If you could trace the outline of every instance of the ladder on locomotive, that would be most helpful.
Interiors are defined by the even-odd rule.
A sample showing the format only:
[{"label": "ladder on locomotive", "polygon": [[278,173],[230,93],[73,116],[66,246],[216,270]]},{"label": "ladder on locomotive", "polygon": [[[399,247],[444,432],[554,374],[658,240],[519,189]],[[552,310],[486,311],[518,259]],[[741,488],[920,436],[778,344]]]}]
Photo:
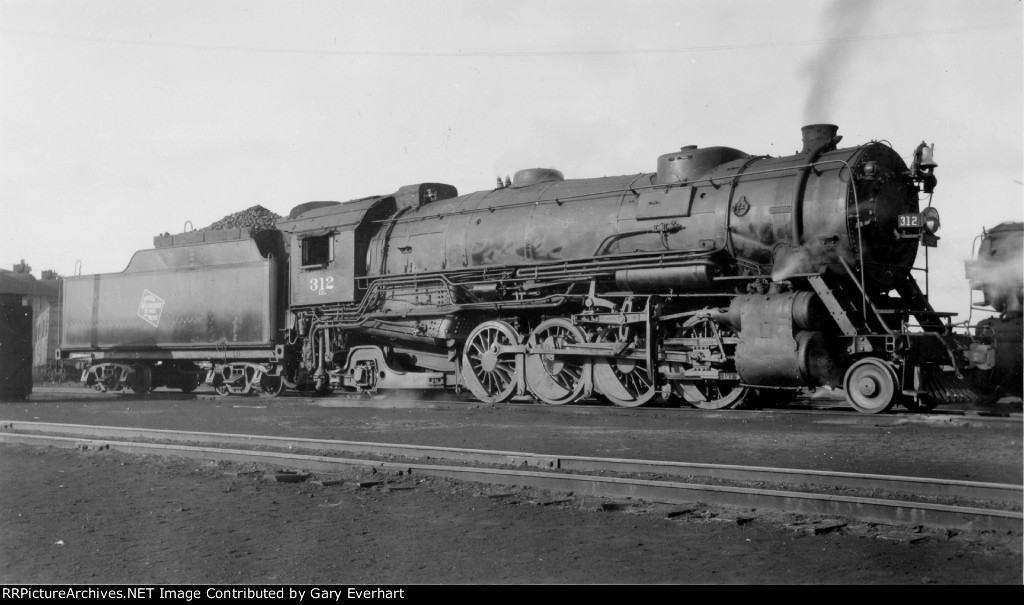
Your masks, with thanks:
[{"label": "ladder on locomotive", "polygon": [[[887,334],[890,330],[883,325],[880,319],[869,312],[867,305],[862,302],[864,298],[860,292],[847,292],[843,280],[833,279],[828,279],[824,276],[809,276],[808,281],[820,298],[844,336],[855,336],[882,332]],[[861,309],[857,304],[853,301],[861,302]]]},{"label": "ladder on locomotive", "polygon": [[851,336],[873,334],[890,334],[900,331],[905,317],[913,315],[925,332],[943,334],[948,331],[941,318],[950,314],[935,312],[915,281],[909,276],[895,287],[899,297],[899,308],[878,309],[870,299],[853,282],[821,276],[808,277],[810,284],[821,299],[844,335]]}]

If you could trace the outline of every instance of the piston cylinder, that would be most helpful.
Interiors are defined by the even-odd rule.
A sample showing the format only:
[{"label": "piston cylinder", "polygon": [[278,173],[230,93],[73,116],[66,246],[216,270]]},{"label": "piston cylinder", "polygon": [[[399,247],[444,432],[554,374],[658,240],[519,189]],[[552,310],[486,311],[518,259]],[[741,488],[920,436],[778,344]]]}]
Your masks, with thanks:
[{"label": "piston cylinder", "polygon": [[790,321],[792,327],[799,330],[816,330],[821,327],[823,319],[828,313],[819,297],[812,292],[803,291],[778,294],[738,296],[732,302],[727,313],[721,316],[723,321],[736,330],[744,329],[744,315],[752,315],[755,309],[759,318],[774,317],[783,322]]},{"label": "piston cylinder", "polygon": [[742,380],[748,384],[772,386],[813,386],[838,384],[843,376],[828,349],[826,340],[819,330],[823,322],[824,307],[817,295],[810,292],[791,292],[783,294],[751,295],[735,298],[726,317],[739,330],[740,340],[736,350],[736,366]]}]

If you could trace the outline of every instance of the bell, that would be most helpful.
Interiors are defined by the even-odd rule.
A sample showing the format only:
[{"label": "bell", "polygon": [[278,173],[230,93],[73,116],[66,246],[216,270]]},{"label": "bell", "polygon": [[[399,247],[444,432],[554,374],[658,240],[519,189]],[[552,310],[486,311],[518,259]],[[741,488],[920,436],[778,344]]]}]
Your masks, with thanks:
[{"label": "bell", "polygon": [[924,169],[935,168],[937,165],[934,160],[934,145],[930,146],[923,142],[918,147],[915,154],[916,163],[920,169]]}]

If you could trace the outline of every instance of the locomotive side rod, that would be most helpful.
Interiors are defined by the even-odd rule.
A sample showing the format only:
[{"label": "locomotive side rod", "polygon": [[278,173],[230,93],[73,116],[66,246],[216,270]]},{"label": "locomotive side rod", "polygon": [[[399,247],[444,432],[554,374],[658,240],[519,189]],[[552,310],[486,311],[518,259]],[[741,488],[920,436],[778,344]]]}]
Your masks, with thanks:
[{"label": "locomotive side rod", "polygon": [[151,455],[279,466],[315,472],[336,472],[352,468],[375,468],[475,482],[581,493],[602,497],[628,497],[668,503],[691,503],[697,501],[714,505],[764,508],[794,513],[844,516],[872,522],[895,523],[944,528],[1007,531],[1019,531],[1024,517],[1020,512],[982,508],[771,489],[763,489],[612,477],[482,467],[430,465],[413,462],[394,462],[212,447],[117,441],[84,441],[80,438],[68,437],[0,433],[0,443],[80,449],[85,448],[111,449],[134,455]]}]

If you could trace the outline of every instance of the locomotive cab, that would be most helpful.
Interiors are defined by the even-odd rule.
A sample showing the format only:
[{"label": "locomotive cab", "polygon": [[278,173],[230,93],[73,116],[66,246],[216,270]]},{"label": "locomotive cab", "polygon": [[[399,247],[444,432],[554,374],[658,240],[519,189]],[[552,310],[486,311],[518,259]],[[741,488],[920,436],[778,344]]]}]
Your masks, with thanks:
[{"label": "locomotive cab", "polygon": [[[289,273],[290,277],[289,303],[292,308],[310,305],[334,304],[352,302],[358,295],[355,287],[356,269],[355,257],[356,231],[367,211],[380,205],[384,198],[375,197],[342,204],[323,205],[304,212],[293,212],[289,219],[280,219],[278,226],[290,243]],[[385,212],[393,211],[393,207],[381,209]]]}]

